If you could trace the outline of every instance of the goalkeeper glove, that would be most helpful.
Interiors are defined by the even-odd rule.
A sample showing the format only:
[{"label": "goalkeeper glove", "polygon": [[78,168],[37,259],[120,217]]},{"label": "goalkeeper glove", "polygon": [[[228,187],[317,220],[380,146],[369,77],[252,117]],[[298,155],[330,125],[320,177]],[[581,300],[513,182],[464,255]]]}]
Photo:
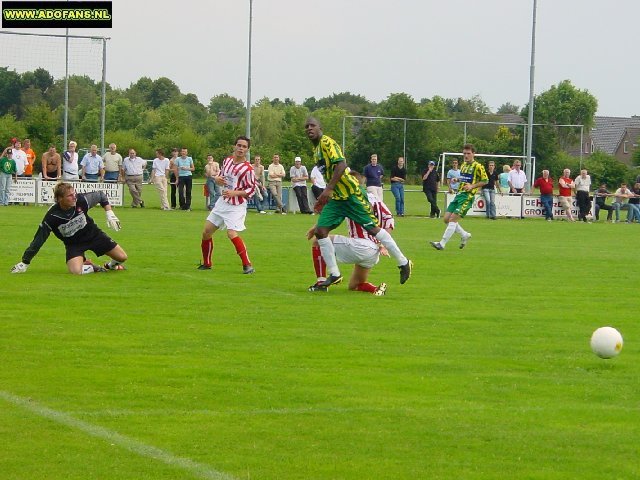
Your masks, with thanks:
[{"label": "goalkeeper glove", "polygon": [[25,273],[27,270],[29,265],[22,262],[20,262],[13,267],[12,266],[11,273]]},{"label": "goalkeeper glove", "polygon": [[108,210],[107,212],[106,210],[107,225],[111,228],[116,231],[119,231],[121,228],[120,221],[112,210]]}]

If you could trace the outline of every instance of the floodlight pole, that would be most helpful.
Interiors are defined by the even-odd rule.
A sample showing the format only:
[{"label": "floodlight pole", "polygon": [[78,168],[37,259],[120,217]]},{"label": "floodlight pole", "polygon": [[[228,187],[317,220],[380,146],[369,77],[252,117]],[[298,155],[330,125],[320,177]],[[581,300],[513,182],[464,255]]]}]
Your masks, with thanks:
[{"label": "floodlight pole", "polygon": [[528,118],[526,163],[525,170],[530,185],[532,184],[532,180],[533,173],[531,168],[532,146],[534,112],[534,88],[535,66],[535,45],[536,23],[537,0],[533,0],[533,13],[532,26],[531,49],[530,81],[529,104]]},{"label": "floodlight pole", "polygon": [[100,152],[104,154],[105,150],[105,132],[106,110],[106,38],[102,39],[103,54],[102,63],[103,61],[102,70],[102,78],[101,119],[101,133],[100,137],[101,139]]},{"label": "floodlight pole", "polygon": [[252,61],[251,57],[252,53],[252,10],[253,0],[249,0],[249,28],[248,51],[248,69],[247,92],[246,122],[246,134],[247,138],[251,138],[251,67]]},{"label": "floodlight pole", "polygon": [[65,73],[64,96],[64,114],[63,137],[63,147],[62,151],[66,150],[68,143],[68,119],[69,97],[69,82],[68,78],[69,62],[69,28],[66,28],[65,40],[66,44],[65,67]]}]

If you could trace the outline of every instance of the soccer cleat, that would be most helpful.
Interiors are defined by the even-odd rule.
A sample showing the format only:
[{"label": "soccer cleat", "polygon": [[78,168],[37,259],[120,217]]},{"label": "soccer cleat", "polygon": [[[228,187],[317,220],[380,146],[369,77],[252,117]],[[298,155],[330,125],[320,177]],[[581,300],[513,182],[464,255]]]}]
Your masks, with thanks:
[{"label": "soccer cleat", "polygon": [[461,237],[461,242],[459,248],[461,249],[465,248],[466,245],[468,241],[472,236],[469,232],[468,234]]},{"label": "soccer cleat", "polygon": [[111,266],[108,262],[104,264],[103,268],[106,270],[111,270],[115,271],[126,270],[125,266],[121,264],[118,264],[114,266]]},{"label": "soccer cleat", "polygon": [[374,296],[384,296],[386,292],[387,288],[387,284],[385,283],[381,283],[376,289],[373,293]]},{"label": "soccer cleat", "polygon": [[320,283],[316,283],[316,284],[310,286],[308,289],[309,292],[314,292],[318,291],[323,292],[328,292],[328,286],[321,285]]},{"label": "soccer cleat", "polygon": [[400,270],[400,284],[404,284],[410,277],[412,272],[413,264],[411,260],[408,260],[406,264],[398,267]]},{"label": "soccer cleat", "polygon": [[108,271],[105,267],[95,264],[91,261],[89,260],[85,260],[84,263],[85,266],[89,266],[93,269],[93,273],[102,273]]},{"label": "soccer cleat", "polygon": [[433,241],[429,242],[431,246],[437,250],[443,250],[444,248],[444,246],[439,242],[438,242]]},{"label": "soccer cleat", "polygon": [[329,287],[331,285],[335,285],[341,283],[343,279],[342,275],[329,275],[324,281],[320,282],[317,284],[325,287]]},{"label": "soccer cleat", "polygon": [[204,264],[200,264],[197,268],[199,270],[210,270],[211,268],[212,267]]},{"label": "soccer cleat", "polygon": [[246,265],[244,266],[243,267],[243,274],[252,274],[256,271],[255,270],[251,265]]}]

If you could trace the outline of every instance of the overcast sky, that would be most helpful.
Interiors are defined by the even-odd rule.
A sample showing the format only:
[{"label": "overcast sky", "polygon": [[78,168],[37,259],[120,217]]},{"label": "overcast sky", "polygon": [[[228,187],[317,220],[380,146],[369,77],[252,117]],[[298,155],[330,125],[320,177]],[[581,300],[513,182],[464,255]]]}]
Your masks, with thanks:
[{"label": "overcast sky", "polygon": [[[381,101],[391,93],[406,92],[417,101],[437,95],[456,98],[480,95],[493,111],[507,101],[521,107],[528,102],[533,0],[326,0],[311,2],[299,0],[253,0],[252,101],[266,97],[291,98],[299,103],[311,96],[318,98],[345,91],[363,95],[371,101]],[[108,44],[107,82],[123,89],[144,75],[154,79],[165,76],[173,80],[184,93],[195,93],[206,106],[215,94],[226,93],[246,101],[247,87],[249,0],[113,0],[113,29],[94,30],[91,34],[112,37]],[[538,0],[535,83],[536,94],[567,78],[579,89],[586,89],[598,99],[598,115],[625,116],[640,114],[638,38],[636,34],[640,10],[639,0]],[[71,29],[71,34],[88,34],[87,30]]]}]

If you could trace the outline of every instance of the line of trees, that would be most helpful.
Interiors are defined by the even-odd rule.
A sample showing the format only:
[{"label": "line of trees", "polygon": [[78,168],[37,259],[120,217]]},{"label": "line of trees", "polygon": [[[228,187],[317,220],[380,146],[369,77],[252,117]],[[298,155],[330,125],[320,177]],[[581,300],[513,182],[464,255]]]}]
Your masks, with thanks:
[{"label": "line of trees", "polygon": [[[389,169],[406,148],[409,173],[417,176],[429,160],[435,160],[442,151],[460,151],[465,138],[482,153],[523,154],[523,127],[468,123],[465,131],[460,121],[501,121],[504,114],[516,114],[526,121],[528,110],[506,102],[493,114],[479,96],[453,99],[435,96],[417,101],[405,93],[394,93],[379,103],[371,102],[361,95],[345,92],[318,99],[312,97],[299,104],[288,98],[261,98],[252,107],[252,153],[267,159],[279,152],[285,164],[293,163],[294,156],[301,156],[309,163],[311,156],[311,145],[303,133],[304,119],[311,113],[322,121],[325,133],[341,141],[343,118],[347,116],[370,116],[442,120],[434,123],[408,122],[405,137],[404,122],[355,118],[347,118],[345,149],[350,165],[358,170],[368,163],[371,153],[377,153],[384,167]],[[226,94],[215,95],[206,107],[191,93],[184,94],[172,80],[162,77],[155,80],[143,77],[125,89],[115,89],[107,84],[105,143],[116,143],[124,156],[131,146],[144,158],[153,158],[155,149],[186,145],[201,171],[208,152],[218,159],[229,154],[234,137],[245,133],[245,106],[243,101]],[[0,66],[0,139],[7,142],[11,137],[30,138],[39,155],[50,144],[62,145],[64,81],[55,79],[42,68],[20,74]],[[598,101],[588,92],[577,88],[566,80],[537,96],[534,111],[536,123],[593,125]],[[70,76],[69,81],[69,137],[83,146],[100,143],[101,84],[85,76]],[[579,129],[548,127],[534,128],[533,154],[537,157],[537,169],[548,168],[557,176],[566,165],[576,171],[579,161],[565,153],[569,146],[579,144]],[[631,179],[632,171],[609,155],[597,153],[585,162],[599,180],[614,184]]]}]

